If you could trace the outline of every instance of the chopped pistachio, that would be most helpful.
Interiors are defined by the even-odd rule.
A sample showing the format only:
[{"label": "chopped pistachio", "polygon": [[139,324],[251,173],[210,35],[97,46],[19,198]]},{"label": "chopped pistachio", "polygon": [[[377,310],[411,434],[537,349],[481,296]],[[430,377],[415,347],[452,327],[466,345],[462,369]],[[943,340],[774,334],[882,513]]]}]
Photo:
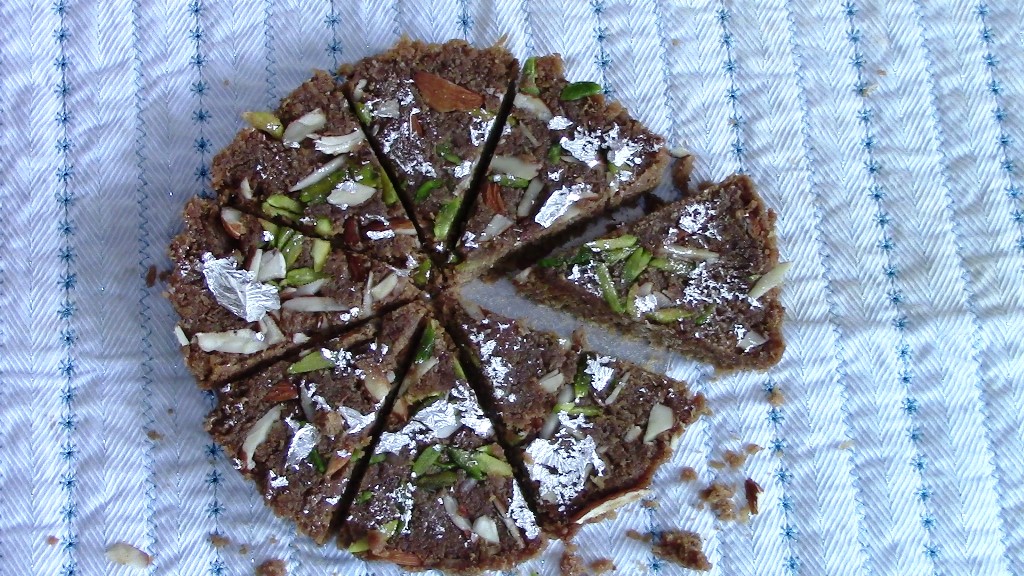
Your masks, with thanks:
[{"label": "chopped pistachio", "polygon": [[488,476],[492,476],[511,477],[513,472],[511,466],[506,462],[487,453],[484,449],[476,450],[475,457],[481,471]]},{"label": "chopped pistachio", "polygon": [[296,233],[292,233],[284,243],[280,250],[285,259],[286,267],[290,268],[294,265],[298,258],[301,254],[305,238],[300,234]]},{"label": "chopped pistachio", "polygon": [[421,363],[426,361],[433,357],[434,353],[436,336],[436,320],[431,320],[424,330],[419,342],[415,358],[415,363]]},{"label": "chopped pistachio", "polygon": [[364,490],[359,493],[354,501],[358,504],[362,504],[368,502],[373,496],[373,492],[369,490]]},{"label": "chopped pistachio", "polygon": [[527,188],[531,180],[506,174],[499,174],[494,177],[493,181],[501,186],[512,188]]},{"label": "chopped pistachio", "polygon": [[453,164],[461,164],[462,159],[452,151],[451,143],[447,142],[443,142],[435,147],[435,152],[443,159]]},{"label": "chopped pistachio", "polygon": [[417,267],[413,273],[412,277],[414,284],[421,288],[425,287],[429,280],[431,275],[431,270],[432,264],[430,259],[424,259]]},{"label": "chopped pistachio", "polygon": [[328,241],[321,239],[314,239],[312,244],[311,253],[313,260],[313,271],[317,273],[321,272],[329,257],[331,249],[330,243]]},{"label": "chopped pistachio", "polygon": [[695,325],[702,325],[706,323],[710,319],[713,314],[715,310],[714,306],[707,306],[703,311],[695,320]]},{"label": "chopped pistachio", "polygon": [[449,457],[458,467],[462,469],[471,477],[477,480],[483,479],[485,475],[478,462],[475,455],[460,449],[452,447],[448,447],[447,452]]},{"label": "chopped pistachio", "polygon": [[282,249],[286,246],[291,239],[296,233],[293,229],[287,228],[277,228],[273,245],[275,248]]},{"label": "chopped pistachio", "polygon": [[591,417],[595,417],[601,415],[603,412],[601,408],[596,406],[574,406],[565,411],[572,415],[581,415]]},{"label": "chopped pistachio", "polygon": [[575,398],[579,398],[585,396],[591,388],[592,382],[592,375],[586,372],[586,368],[589,362],[593,358],[592,354],[586,353],[582,353],[578,359],[576,373],[574,377],[573,384]]},{"label": "chopped pistachio", "polygon": [[628,258],[636,251],[636,246],[621,248],[601,252],[601,259],[610,266]]},{"label": "chopped pistachio", "polygon": [[367,538],[362,538],[349,545],[348,550],[350,553],[355,554],[365,552],[370,550],[370,546]]},{"label": "chopped pistachio", "polygon": [[584,246],[595,252],[614,250],[631,247],[635,245],[638,240],[636,236],[626,234],[621,236],[611,238],[594,240],[585,244]]},{"label": "chopped pistachio", "polygon": [[548,268],[554,268],[559,266],[564,263],[564,259],[557,257],[543,257],[538,263],[541,267]]},{"label": "chopped pistachio", "polygon": [[370,187],[379,188],[381,183],[378,170],[371,163],[366,163],[361,166],[359,170],[354,172],[351,179]]},{"label": "chopped pistachio", "polygon": [[536,84],[536,76],[537,72],[536,67],[536,57],[529,57],[524,63],[522,73],[523,78],[520,87],[520,91],[526,94],[537,96],[539,95],[539,90]]},{"label": "chopped pistachio", "polygon": [[[265,233],[269,233],[272,238],[276,241],[277,236],[279,232],[279,227],[275,224],[265,220],[260,219],[260,223]],[[273,240],[270,244],[274,245]]]},{"label": "chopped pistachio", "polygon": [[377,464],[383,462],[386,458],[386,454],[381,453],[375,454],[369,459],[369,464]]},{"label": "chopped pistachio", "polygon": [[602,92],[602,86],[594,82],[585,81],[568,84],[564,87],[560,95],[560,100],[567,101],[577,100],[582,98],[599,94]]},{"label": "chopped pistachio", "polygon": [[554,143],[549,149],[547,154],[547,158],[550,164],[555,164],[562,160],[561,159],[562,152],[562,148],[559,143]]},{"label": "chopped pistachio", "polygon": [[598,282],[602,295],[609,306],[614,312],[621,314],[625,312],[625,308],[621,300],[618,295],[606,263],[600,262],[595,267]]},{"label": "chopped pistachio", "polygon": [[356,115],[362,124],[369,125],[372,121],[372,116],[367,108],[364,103],[360,102],[356,102],[354,106]]},{"label": "chopped pistachio", "polygon": [[345,171],[339,169],[325,177],[321,180],[303,189],[299,195],[299,199],[306,204],[321,204],[326,201],[331,192],[345,177]]},{"label": "chopped pistachio", "polygon": [[626,261],[622,273],[622,279],[626,285],[632,285],[633,283],[646,268],[653,257],[652,254],[642,247],[640,247],[632,253]]},{"label": "chopped pistachio", "polygon": [[401,523],[400,519],[396,519],[388,522],[384,524],[380,527],[380,530],[386,538],[390,538],[400,529]]},{"label": "chopped pistachio", "polygon": [[[632,284],[628,290],[626,298],[626,311],[628,315],[634,318],[639,318],[640,314],[637,308],[637,302],[639,295],[640,284]],[[629,264],[627,260],[627,268]]]},{"label": "chopped pistachio", "polygon": [[442,449],[437,445],[432,445],[423,450],[414,462],[412,466],[412,472],[418,477],[425,475],[435,465],[442,453]]},{"label": "chopped pistachio", "polygon": [[455,484],[458,480],[458,476],[456,472],[449,470],[438,472],[438,473],[421,477],[416,482],[417,486],[426,489],[444,488]]},{"label": "chopped pistachio", "polygon": [[434,224],[433,232],[436,239],[441,240],[446,239],[454,223],[462,202],[462,197],[456,197],[444,204],[439,211]]},{"label": "chopped pistachio", "polygon": [[271,112],[265,111],[248,111],[242,113],[242,118],[252,127],[262,131],[277,139],[282,138],[284,131],[284,126],[282,122],[276,115]]},{"label": "chopped pistachio", "polygon": [[308,458],[318,473],[323,474],[326,472],[326,464],[319,452],[319,451],[314,448],[309,454]]},{"label": "chopped pistachio", "polygon": [[335,367],[334,363],[323,355],[320,350],[316,350],[304,356],[298,361],[288,367],[287,372],[292,375],[306,373],[324,369],[331,369]]},{"label": "chopped pistachio", "polygon": [[464,380],[467,380],[467,377],[463,368],[460,362],[456,358],[452,358],[453,366],[453,370],[457,378]]},{"label": "chopped pistachio", "polygon": [[382,199],[386,206],[391,206],[399,202],[399,200],[393,184],[382,167],[379,171],[379,177],[382,188]]},{"label": "chopped pistachio", "polygon": [[324,277],[324,276],[312,268],[305,267],[288,270],[285,278],[282,284],[292,286],[302,286],[311,283]]},{"label": "chopped pistachio", "polygon": [[267,198],[262,205],[262,209],[265,214],[272,217],[277,216],[291,220],[301,217],[303,213],[304,207],[299,201],[282,194],[276,194]]},{"label": "chopped pistachio", "polygon": [[429,179],[421,184],[417,189],[414,196],[414,201],[421,202],[425,200],[430,196],[431,192],[442,185],[440,179]]},{"label": "chopped pistachio", "polygon": [[696,315],[694,311],[684,308],[672,307],[670,308],[662,308],[651,312],[648,316],[654,321],[662,324],[666,324],[678,321],[684,318],[690,318]]},{"label": "chopped pistachio", "polygon": [[315,220],[314,231],[321,236],[333,236],[334,233],[333,226],[329,218],[325,217],[320,217]]}]

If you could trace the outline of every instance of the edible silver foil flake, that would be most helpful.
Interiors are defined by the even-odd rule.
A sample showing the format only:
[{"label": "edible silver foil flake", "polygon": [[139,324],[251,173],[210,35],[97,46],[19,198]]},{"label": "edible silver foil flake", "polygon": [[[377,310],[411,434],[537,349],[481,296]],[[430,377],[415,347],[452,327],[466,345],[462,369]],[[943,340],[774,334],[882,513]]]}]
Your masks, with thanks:
[{"label": "edible silver foil flake", "polygon": [[585,368],[585,373],[591,376],[591,386],[598,392],[603,391],[611,381],[614,376],[614,370],[609,364],[615,360],[608,356],[597,356],[587,360],[587,364]]},{"label": "edible silver foil flake", "polygon": [[421,423],[432,431],[434,436],[442,439],[450,437],[461,425],[461,420],[455,406],[444,399],[439,399],[421,410],[414,416],[414,420]]},{"label": "edible silver foil flake", "polygon": [[[390,453],[399,454],[405,449],[415,447],[416,441],[409,433],[410,426],[406,426],[402,431],[396,432],[390,432],[386,431],[382,433],[375,451],[376,454]],[[423,428],[422,424],[415,423],[417,427]]]},{"label": "edible silver foil flake", "polygon": [[581,199],[586,193],[590,192],[590,185],[585,183],[577,183],[571,186],[564,186],[551,194],[534,219],[537,223],[546,228],[551,226],[556,220],[566,213],[572,204]]},{"label": "edible silver foil flake", "polygon": [[374,412],[364,415],[352,408],[345,406],[340,406],[338,411],[345,421],[348,428],[347,434],[355,434],[366,428],[373,423],[375,416]]},{"label": "edible silver foil flake", "polygon": [[205,253],[202,258],[202,270],[208,288],[218,303],[231,312],[249,322],[260,321],[269,311],[281,309],[279,293],[274,286],[257,282],[254,275],[246,270],[240,270],[234,257],[217,259],[210,253]]},{"label": "edible silver foil flake", "polygon": [[601,140],[600,135],[596,134],[588,133],[577,127],[573,138],[563,137],[559,140],[562,149],[570,153],[571,155],[591,168],[595,168],[600,164],[599,153],[601,145]]},{"label": "edible silver foil flake", "polygon": [[529,472],[532,479],[540,483],[540,493],[542,497],[557,503],[562,510],[583,490],[592,467],[599,476],[604,474],[605,464],[598,454],[595,439],[591,436],[585,436],[581,440],[565,434],[562,429],[553,440],[537,439],[532,441],[526,450],[533,462],[529,467]]},{"label": "edible silver foil flake", "polygon": [[315,426],[308,424],[304,424],[295,431],[290,442],[286,458],[286,466],[296,466],[304,460],[313,450],[319,441],[320,435]]},{"label": "edible silver foil flake", "polygon": [[485,438],[491,436],[493,430],[491,420],[485,416],[475,395],[471,389],[465,384],[460,382],[451,392],[451,396],[458,401],[456,403],[456,408],[460,414],[461,423],[471,429],[479,436]]},{"label": "edible silver foil flake", "polygon": [[531,512],[526,503],[518,483],[514,481],[512,500],[509,507],[509,514],[516,525],[522,529],[526,537],[530,539],[538,538],[540,531],[534,514]]},{"label": "edible silver foil flake", "polygon": [[276,474],[273,470],[269,470],[269,483],[271,487],[275,489],[280,488],[287,487],[289,484],[289,479],[285,476],[280,476]]},{"label": "edible silver foil flake", "polygon": [[574,123],[567,118],[563,116],[554,116],[549,120],[548,124],[548,128],[552,130],[562,130],[570,126]]}]

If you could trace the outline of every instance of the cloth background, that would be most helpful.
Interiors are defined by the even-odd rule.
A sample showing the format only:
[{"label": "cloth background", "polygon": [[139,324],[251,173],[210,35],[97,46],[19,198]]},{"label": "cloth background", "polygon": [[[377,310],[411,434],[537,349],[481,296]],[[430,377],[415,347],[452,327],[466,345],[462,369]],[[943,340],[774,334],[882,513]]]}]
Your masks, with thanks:
[{"label": "cloth background", "polygon": [[[782,258],[796,262],[783,291],[788,349],[780,364],[766,373],[713,376],[708,368],[678,360],[662,367],[706,393],[714,413],[691,428],[655,480],[654,509],[631,504],[614,520],[587,527],[578,539],[584,558],[612,557],[620,574],[683,574],[622,533],[680,527],[699,531],[716,574],[1024,574],[1024,284],[1024,181],[1024,3],[1017,1],[610,0],[365,2],[276,0],[1,0],[0,25],[0,574],[128,574],[103,556],[107,544],[125,540],[154,555],[153,574],[247,574],[264,558],[285,558],[292,574],[394,574],[393,567],[359,562],[332,546],[318,548],[271,514],[202,430],[209,403],[184,368],[171,330],[176,318],[157,286],[145,285],[148,267],[168,268],[165,252],[187,197],[208,190],[211,157],[240,127],[240,111],[270,107],[317,68],[331,68],[387,48],[402,34],[434,42],[456,37],[486,46],[505,34],[516,56],[561,52],[572,80],[595,79],[653,129],[697,155],[697,179],[719,179],[735,171],[749,172],[778,216]],[[764,485],[760,514],[747,524],[720,524],[695,504],[695,488],[677,481],[681,466],[694,466],[705,483],[714,474],[707,461],[747,441],[766,447],[741,470]],[[556,574],[559,546],[518,573]],[[207,541],[215,531],[232,542],[221,549]],[[785,397],[778,407],[766,401],[775,388]]]}]

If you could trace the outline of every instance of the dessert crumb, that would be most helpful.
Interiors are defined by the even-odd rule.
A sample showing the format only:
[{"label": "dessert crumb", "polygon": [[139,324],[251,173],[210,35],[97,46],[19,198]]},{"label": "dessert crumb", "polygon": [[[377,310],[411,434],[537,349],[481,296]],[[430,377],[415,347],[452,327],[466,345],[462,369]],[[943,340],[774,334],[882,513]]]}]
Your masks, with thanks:
[{"label": "dessert crumb", "polygon": [[642,506],[646,509],[650,509],[652,510],[660,508],[660,504],[657,500],[649,499],[644,499],[642,502]]},{"label": "dessert crumb", "polygon": [[279,542],[276,536],[270,536],[268,541],[271,545],[275,545]]},{"label": "dessert crumb", "polygon": [[270,559],[263,562],[255,568],[255,576],[287,576],[287,569],[284,561],[277,559]]},{"label": "dessert crumb", "polygon": [[246,556],[249,555],[250,551],[248,544],[244,544],[239,547],[239,554]]},{"label": "dessert crumb", "polygon": [[151,264],[148,268],[145,278],[146,286],[152,288],[155,284],[158,276],[158,272],[156,266]]},{"label": "dessert crumb", "polygon": [[726,467],[726,463],[720,460],[713,459],[708,462],[708,466],[713,469],[720,470],[724,469]]},{"label": "dessert crumb", "polygon": [[707,487],[701,490],[698,495],[702,502],[706,503],[718,519],[724,521],[738,520],[738,511],[733,499],[735,495],[735,490],[726,484],[715,481],[710,483]]},{"label": "dessert crumb", "polygon": [[739,469],[746,463],[747,457],[747,453],[731,450],[726,450],[723,455],[723,458],[726,464],[732,469]]},{"label": "dessert crumb", "polygon": [[625,534],[627,538],[638,541],[643,542],[651,542],[651,536],[643,534],[634,529],[628,529]]},{"label": "dessert crumb", "polygon": [[784,396],[782,392],[780,387],[777,386],[772,388],[768,395],[768,403],[775,407],[779,407],[783,405],[785,401]]},{"label": "dessert crumb", "polygon": [[680,480],[684,482],[692,482],[697,480],[698,476],[696,471],[693,467],[686,466],[681,469],[680,474]]},{"label": "dessert crumb", "polygon": [[615,565],[612,560],[605,558],[600,558],[589,563],[590,573],[596,576],[615,570]]},{"label": "dessert crumb", "polygon": [[49,535],[46,539],[46,543],[51,546],[55,546],[59,543],[59,539],[55,536],[53,535]]},{"label": "dessert crumb", "polygon": [[851,440],[846,440],[842,442],[836,447],[841,450],[847,450],[853,447],[854,445],[853,441]]},{"label": "dessert crumb", "polygon": [[209,542],[216,548],[220,549],[225,547],[230,544],[230,540],[226,537],[217,533],[209,533],[208,538]]},{"label": "dessert crumb", "polygon": [[753,455],[759,453],[763,449],[760,445],[753,443],[748,443],[744,445],[744,452],[748,455]]},{"label": "dessert crumb", "polygon": [[586,576],[586,567],[581,559],[576,553],[578,547],[574,544],[570,542],[566,542],[559,564],[560,572],[561,576]]},{"label": "dessert crumb", "polygon": [[887,75],[887,70],[880,68],[877,70],[877,74],[882,77],[886,77]]},{"label": "dessert crumb", "polygon": [[106,552],[107,558],[112,562],[119,565],[132,567],[142,569],[148,567],[152,562],[152,557],[148,554],[136,547],[125,542],[117,542],[107,547]]},{"label": "dessert crumb", "polygon": [[149,439],[153,441],[159,441],[163,439],[163,435],[155,430],[149,429],[151,430],[147,430],[146,434]]},{"label": "dessert crumb", "polygon": [[709,571],[712,567],[702,550],[702,542],[700,536],[693,532],[681,530],[667,530],[662,532],[653,548],[653,552],[656,556],[676,563],[689,569],[701,571]]},{"label": "dessert crumb", "polygon": [[754,480],[748,477],[744,482],[744,492],[748,510],[750,514],[754,515],[758,514],[758,500],[759,496],[763,491],[762,487]]}]

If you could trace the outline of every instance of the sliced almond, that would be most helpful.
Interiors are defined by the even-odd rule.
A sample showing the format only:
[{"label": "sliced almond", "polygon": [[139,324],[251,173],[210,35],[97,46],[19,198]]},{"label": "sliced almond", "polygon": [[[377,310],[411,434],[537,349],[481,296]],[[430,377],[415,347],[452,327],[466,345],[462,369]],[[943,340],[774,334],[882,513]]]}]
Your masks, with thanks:
[{"label": "sliced almond", "polygon": [[500,540],[497,525],[493,519],[488,516],[480,516],[473,522],[472,531],[482,539],[493,544],[499,544]]},{"label": "sliced almond", "polygon": [[175,325],[174,330],[174,334],[176,339],[180,346],[189,346],[190,342],[180,325]]},{"label": "sliced almond", "polygon": [[259,325],[264,338],[265,344],[269,347],[286,341],[286,338],[271,315],[266,315],[259,320]]},{"label": "sliced almond", "polygon": [[390,385],[383,376],[375,372],[369,372],[364,379],[364,385],[368,392],[378,401],[384,400],[390,390]]},{"label": "sliced almond", "polygon": [[283,310],[311,313],[320,312],[335,312],[347,310],[349,308],[332,298],[326,297],[307,296],[294,298],[283,302],[281,306]]},{"label": "sliced almond", "polygon": [[244,329],[213,333],[199,333],[195,334],[199,347],[205,352],[216,352],[242,354],[253,354],[267,349],[268,345],[263,334],[244,327]]},{"label": "sliced almond", "polygon": [[501,193],[501,187],[498,183],[491,181],[487,181],[482,193],[484,204],[496,213],[502,214],[507,210]]},{"label": "sliced almond", "polygon": [[351,455],[347,454],[343,456],[341,454],[335,453],[327,465],[325,472],[325,475],[329,477],[334,477],[337,473],[345,468],[351,459]]},{"label": "sliced almond", "polygon": [[517,208],[517,218],[523,218],[527,217],[532,213],[534,205],[544,185],[543,181],[539,178],[535,178],[531,180]]},{"label": "sliced almond", "polygon": [[385,277],[381,282],[377,284],[370,290],[370,294],[374,301],[382,301],[394,291],[398,283],[398,276],[393,273]]},{"label": "sliced almond", "polygon": [[246,233],[246,227],[242,220],[242,213],[236,209],[228,207],[222,207],[220,211],[221,220],[224,228],[230,236],[237,239]]},{"label": "sliced almond", "polygon": [[514,107],[528,112],[537,118],[545,122],[551,120],[553,116],[551,111],[545,103],[540,98],[519,92],[515,95],[513,103]]},{"label": "sliced almond", "polygon": [[782,284],[785,274],[792,266],[792,262],[784,262],[779,264],[759,278],[758,280],[750,290],[748,294],[749,297],[756,300],[765,294],[770,290]]},{"label": "sliced almond", "polygon": [[495,173],[506,174],[526,180],[531,180],[538,175],[541,167],[540,163],[535,163],[527,162],[515,156],[505,156],[497,155],[492,158],[489,166],[489,170]]},{"label": "sliced almond", "polygon": [[253,200],[254,196],[248,177],[242,180],[239,186],[239,193],[243,199],[248,200]]},{"label": "sliced almond", "polygon": [[425,103],[433,109],[440,112],[463,111],[471,111],[484,107],[484,96],[460,86],[435,74],[422,71],[418,71],[413,74],[413,79]]},{"label": "sliced almond", "polygon": [[565,382],[565,375],[560,371],[556,370],[547,374],[538,381],[538,385],[544,390],[549,393],[555,393]]},{"label": "sliced almond", "polygon": [[281,381],[270,388],[264,396],[263,400],[268,403],[275,404],[298,398],[299,394],[295,385],[288,381]]},{"label": "sliced almond", "polygon": [[335,158],[323,165],[317,168],[311,173],[303,178],[288,190],[292,192],[300,191],[322,180],[343,166],[347,159],[344,155]]},{"label": "sliced almond", "polygon": [[416,232],[415,227],[412,221],[406,218],[391,218],[389,221],[389,225],[396,235],[416,236]]},{"label": "sliced almond", "polygon": [[660,434],[672,428],[675,422],[673,413],[671,408],[659,403],[654,405],[651,409],[646,431],[643,439],[644,443],[648,443],[652,441]]},{"label": "sliced almond", "polygon": [[287,263],[282,253],[275,249],[262,253],[260,261],[259,269],[256,273],[256,280],[259,282],[265,282],[285,278],[287,273]]},{"label": "sliced almond", "polygon": [[322,110],[319,108],[305,114],[292,122],[286,127],[282,136],[282,142],[286,145],[293,148],[298,148],[301,141],[315,132],[321,129],[325,126],[327,121],[326,116]]},{"label": "sliced almond", "polygon": [[327,203],[344,209],[353,206],[358,206],[363,204],[375,195],[377,189],[351,180],[347,180],[338,184],[326,198]]},{"label": "sliced almond", "polygon": [[459,529],[469,532],[473,529],[469,521],[459,513],[458,505],[454,498],[450,494],[446,492],[441,497],[444,509],[448,516]]},{"label": "sliced almond", "polygon": [[643,489],[633,492],[629,492],[613,498],[598,505],[593,508],[576,520],[576,524],[582,524],[594,519],[596,519],[627,504],[638,500],[651,494],[650,490]]},{"label": "sliced almond", "polygon": [[500,213],[494,215],[485,228],[481,233],[479,237],[479,242],[484,242],[494,238],[506,231],[515,223]]},{"label": "sliced almond", "polygon": [[254,454],[259,447],[266,439],[273,425],[280,419],[283,405],[277,404],[252,425],[244,441],[242,448],[246,469],[251,470],[255,467]]},{"label": "sliced almond", "polygon": [[321,136],[315,143],[315,148],[322,153],[333,155],[338,155],[350,152],[356,149],[365,141],[365,137],[362,131],[358,129],[347,135],[331,136]]},{"label": "sliced almond", "polygon": [[642,433],[642,429],[638,426],[633,426],[629,430],[624,437],[624,439],[627,443],[632,442],[639,438]]},{"label": "sliced almond", "polygon": [[107,559],[116,564],[140,569],[144,569],[150,566],[152,562],[152,557],[136,547],[124,542],[117,542],[107,547],[106,552]]},{"label": "sliced almond", "polygon": [[719,258],[719,254],[712,251],[700,248],[668,244],[663,247],[663,252],[665,256],[687,260],[698,261],[706,261],[710,263],[716,262]]}]

